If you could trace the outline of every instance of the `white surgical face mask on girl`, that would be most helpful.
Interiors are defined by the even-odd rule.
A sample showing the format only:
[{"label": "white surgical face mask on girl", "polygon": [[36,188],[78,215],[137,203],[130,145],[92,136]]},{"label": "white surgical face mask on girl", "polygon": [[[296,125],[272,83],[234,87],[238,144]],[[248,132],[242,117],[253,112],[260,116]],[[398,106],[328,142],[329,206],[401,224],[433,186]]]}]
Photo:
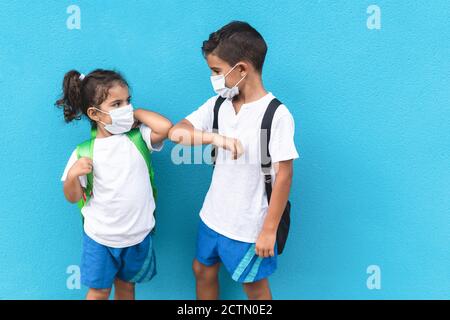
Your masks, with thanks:
[{"label": "white surgical face mask on girl", "polygon": [[109,111],[111,112],[106,112],[95,107],[94,108],[102,113],[109,114],[111,118],[112,124],[107,124],[103,122],[98,121],[103,124],[105,129],[112,134],[121,134],[130,131],[134,123],[134,111],[132,105],[128,103],[128,105]]},{"label": "white surgical face mask on girl", "polygon": [[239,94],[239,90],[237,86],[238,86],[241,81],[247,76],[245,75],[231,88],[226,87],[225,82],[225,78],[235,69],[238,64],[236,64],[233,68],[232,67],[228,73],[224,75],[215,75],[210,77],[213,88],[215,92],[221,96],[221,97],[230,99]]}]

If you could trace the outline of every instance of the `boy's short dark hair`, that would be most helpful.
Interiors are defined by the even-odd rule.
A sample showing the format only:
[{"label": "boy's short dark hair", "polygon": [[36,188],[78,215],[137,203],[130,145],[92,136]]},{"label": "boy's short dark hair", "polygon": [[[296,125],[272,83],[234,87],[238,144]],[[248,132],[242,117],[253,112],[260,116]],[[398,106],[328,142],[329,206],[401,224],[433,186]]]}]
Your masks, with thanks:
[{"label": "boy's short dark hair", "polygon": [[239,21],[233,21],[217,31],[210,34],[209,39],[204,41],[202,47],[202,52],[205,58],[208,54],[213,54],[233,66],[238,62],[244,60],[250,62],[257,71],[261,73],[267,51],[267,45],[260,33],[247,23]]}]

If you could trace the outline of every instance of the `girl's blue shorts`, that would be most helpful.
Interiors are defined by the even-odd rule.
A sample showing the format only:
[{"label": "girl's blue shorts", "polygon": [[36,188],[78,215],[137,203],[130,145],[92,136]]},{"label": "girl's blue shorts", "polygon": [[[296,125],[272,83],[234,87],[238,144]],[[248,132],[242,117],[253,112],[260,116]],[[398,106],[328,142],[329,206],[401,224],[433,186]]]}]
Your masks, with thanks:
[{"label": "girl's blue shorts", "polygon": [[92,239],[83,231],[83,248],[81,262],[81,283],[89,288],[102,289],[110,289],[116,277],[126,282],[139,283],[150,281],[156,275],[156,267],[155,254],[153,248],[152,234],[150,234],[140,243],[131,247],[121,248],[113,248],[98,243]]}]

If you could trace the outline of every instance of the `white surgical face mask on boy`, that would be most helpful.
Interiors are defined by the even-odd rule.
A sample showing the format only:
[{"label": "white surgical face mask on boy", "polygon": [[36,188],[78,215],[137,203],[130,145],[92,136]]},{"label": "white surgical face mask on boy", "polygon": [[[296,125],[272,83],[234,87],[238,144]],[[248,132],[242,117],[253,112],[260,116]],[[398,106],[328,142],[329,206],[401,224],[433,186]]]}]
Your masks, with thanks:
[{"label": "white surgical face mask on boy", "polygon": [[110,115],[112,123],[111,124],[107,124],[103,122],[98,121],[103,124],[105,129],[112,134],[121,134],[130,131],[134,123],[134,114],[132,105],[128,103],[128,105],[112,110],[108,112],[103,111],[95,107],[94,108],[99,111]]},{"label": "white surgical face mask on boy", "polygon": [[232,67],[228,73],[224,75],[215,75],[210,77],[213,88],[215,92],[221,96],[221,97],[230,99],[239,94],[239,90],[237,86],[238,86],[241,81],[247,76],[245,75],[231,88],[226,87],[225,82],[225,78],[235,69],[238,64],[236,64],[233,68]]}]

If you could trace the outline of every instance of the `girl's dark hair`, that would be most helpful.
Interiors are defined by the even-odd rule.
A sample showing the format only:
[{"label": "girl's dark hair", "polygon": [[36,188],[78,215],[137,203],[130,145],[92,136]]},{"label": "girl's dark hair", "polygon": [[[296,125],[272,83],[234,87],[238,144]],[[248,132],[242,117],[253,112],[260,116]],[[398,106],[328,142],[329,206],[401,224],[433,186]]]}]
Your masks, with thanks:
[{"label": "girl's dark hair", "polygon": [[74,120],[80,120],[83,113],[91,122],[92,126],[96,127],[96,123],[89,118],[87,114],[88,108],[93,106],[97,107],[100,105],[107,99],[109,91],[114,85],[119,85],[128,87],[128,84],[122,75],[116,71],[97,69],[85,76],[84,79],[80,79],[81,73],[75,70],[71,70],[65,74],[63,82],[63,92],[61,98],[54,102],[56,106],[63,109],[65,121],[68,123]]}]

